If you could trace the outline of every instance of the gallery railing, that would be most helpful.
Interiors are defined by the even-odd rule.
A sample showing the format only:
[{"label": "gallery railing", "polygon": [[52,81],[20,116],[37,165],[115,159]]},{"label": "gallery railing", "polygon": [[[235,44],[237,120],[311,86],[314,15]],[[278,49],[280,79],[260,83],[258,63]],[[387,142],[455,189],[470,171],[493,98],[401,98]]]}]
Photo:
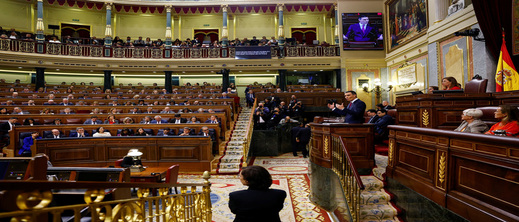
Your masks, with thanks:
[{"label": "gallery railing", "polygon": [[[33,41],[5,39],[0,39],[0,51],[5,51],[54,55],[67,56],[98,57],[124,58],[143,59],[177,59],[222,58],[235,58],[235,47],[229,47],[225,49],[220,47],[173,47],[169,48],[153,47],[107,47],[96,45],[70,44],[58,43],[47,43],[49,42],[40,43]],[[329,57],[340,56],[340,49],[338,45],[324,46],[301,46],[286,46],[282,49],[278,46],[271,47],[271,58],[277,58],[280,54],[280,50],[284,50],[285,57]],[[227,53],[222,53],[222,50],[228,50]]]},{"label": "gallery railing", "polygon": [[[90,212],[91,221],[190,221],[195,222],[204,221],[211,222],[212,214],[210,194],[209,171],[203,174],[204,184],[179,184],[175,186],[181,189],[179,194],[167,194],[172,184],[149,183],[105,182],[71,182],[49,181],[0,181],[0,188],[2,192],[2,205],[17,206],[18,210],[0,212],[0,222],[7,218],[11,221],[62,221],[63,212],[71,212],[74,221],[80,221],[86,210]],[[84,189],[84,203],[64,206],[49,206],[55,193],[60,190],[64,193],[66,189]],[[106,189],[115,189],[137,188],[137,198],[103,201],[106,195]],[[158,189],[158,195],[150,196],[152,189]]]},{"label": "gallery railing", "polygon": [[347,201],[350,209],[350,213],[352,217],[352,221],[359,221],[360,215],[360,195],[362,190],[364,190],[364,186],[358,174],[354,164],[348,151],[340,135],[333,135],[332,138],[331,148],[332,152],[332,169],[334,173],[338,176],[341,183],[344,194]]}]

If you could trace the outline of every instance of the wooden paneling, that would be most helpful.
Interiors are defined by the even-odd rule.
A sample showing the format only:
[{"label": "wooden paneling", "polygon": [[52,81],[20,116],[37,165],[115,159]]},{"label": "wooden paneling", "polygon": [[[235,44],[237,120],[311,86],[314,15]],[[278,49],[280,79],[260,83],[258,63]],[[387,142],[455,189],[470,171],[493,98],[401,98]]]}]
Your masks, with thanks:
[{"label": "wooden paneling", "polygon": [[370,168],[374,166],[374,146],[373,141],[374,137],[373,124],[323,124],[311,123],[312,131],[312,142],[311,140],[312,148],[311,146],[312,152],[310,157],[313,162],[324,167],[331,167],[331,140],[333,136],[338,136],[342,138],[346,147],[352,158],[352,160],[357,168]]},{"label": "wooden paneling", "polygon": [[390,126],[390,142],[389,165],[387,169],[387,175],[437,203],[472,221],[519,221],[519,193],[515,192],[519,189],[519,161],[517,157],[519,142],[518,138],[502,137],[488,135],[464,133],[415,127],[397,126]]},{"label": "wooden paneling", "polygon": [[211,171],[210,162],[213,158],[210,137],[133,137],[131,141],[126,137],[108,137],[86,138],[52,139],[36,140],[34,148],[37,153],[43,153],[47,154],[54,166],[114,166],[114,161],[124,157],[130,149],[138,149],[143,153],[142,160],[144,166],[170,166],[174,164],[180,164],[182,171],[196,172]]}]

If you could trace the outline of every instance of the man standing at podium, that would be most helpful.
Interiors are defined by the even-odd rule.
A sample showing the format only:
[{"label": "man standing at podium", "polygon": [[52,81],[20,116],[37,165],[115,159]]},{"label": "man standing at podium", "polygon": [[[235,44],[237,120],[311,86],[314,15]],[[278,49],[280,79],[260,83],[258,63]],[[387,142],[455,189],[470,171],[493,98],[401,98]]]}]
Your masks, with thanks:
[{"label": "man standing at podium", "polygon": [[345,99],[350,103],[346,107],[342,104],[335,104],[337,103],[328,104],[328,107],[335,113],[340,115],[344,115],[345,117],[344,123],[364,123],[364,113],[366,108],[366,104],[364,102],[357,98],[357,95],[355,91],[346,91],[345,94]]}]

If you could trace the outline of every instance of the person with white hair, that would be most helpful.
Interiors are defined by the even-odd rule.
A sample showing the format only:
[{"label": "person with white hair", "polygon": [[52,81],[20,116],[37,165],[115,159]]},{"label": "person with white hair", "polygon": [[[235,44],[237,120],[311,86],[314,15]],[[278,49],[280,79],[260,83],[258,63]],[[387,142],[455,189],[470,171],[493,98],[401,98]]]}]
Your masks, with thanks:
[{"label": "person with white hair", "polygon": [[477,109],[471,108],[472,109],[468,109],[464,110],[461,116],[462,120],[463,120],[459,127],[454,130],[455,131],[459,132],[478,133],[483,133],[487,131],[488,131],[488,126],[480,119],[483,115],[482,111]]}]

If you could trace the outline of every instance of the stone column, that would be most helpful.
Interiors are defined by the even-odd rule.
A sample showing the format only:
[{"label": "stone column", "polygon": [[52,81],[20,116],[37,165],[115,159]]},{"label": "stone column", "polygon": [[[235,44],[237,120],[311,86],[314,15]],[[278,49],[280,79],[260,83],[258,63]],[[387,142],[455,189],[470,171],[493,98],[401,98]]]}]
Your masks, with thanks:
[{"label": "stone column", "polygon": [[222,69],[220,73],[221,75],[222,73],[222,92],[226,92],[228,87],[229,87],[230,84],[229,75],[230,70],[228,69]]},{"label": "stone column", "polygon": [[228,44],[228,27],[227,29],[228,23],[228,18],[227,5],[222,5],[221,7],[223,19],[222,30],[222,57],[226,57],[228,56],[228,52],[227,48]]},{"label": "stone column", "polygon": [[336,82],[335,87],[337,88],[341,88],[342,91],[341,82],[342,78],[341,73],[341,69],[334,69],[334,70],[336,77]]},{"label": "stone column", "polygon": [[279,87],[282,91],[286,91],[286,74],[287,70],[285,69],[280,69],[279,71],[278,69],[279,79]]},{"label": "stone column", "polygon": [[43,0],[38,0],[37,3],[37,14],[36,33],[36,40],[39,42],[44,42],[45,39],[44,34],[43,12]]},{"label": "stone column", "polygon": [[107,3],[106,6],[106,23],[105,34],[104,43],[105,47],[111,47],[112,43],[112,37],[111,18],[111,13],[112,3]]},{"label": "stone column", "polygon": [[36,76],[35,91],[34,89],[35,93],[40,87],[45,87],[45,68],[36,67]]},{"label": "stone column", "polygon": [[277,5],[278,9],[278,19],[279,23],[278,30],[278,36],[279,54],[281,58],[285,57],[285,53],[284,48],[285,45],[284,26],[283,16],[284,4],[279,4]]},{"label": "stone column", "polygon": [[172,45],[172,32],[171,15],[171,10],[172,8],[169,4],[167,7],[166,5],[166,10],[167,24],[165,38],[166,38],[165,42],[165,46],[166,48],[170,48]]},{"label": "stone column", "polygon": [[339,24],[340,18],[337,3],[334,3],[335,17],[335,26],[334,35],[335,45],[339,45]]},{"label": "stone column", "polygon": [[449,4],[449,0],[436,0],[436,6],[435,15],[436,17],[434,23],[436,23],[440,22],[444,19],[445,19],[448,13]]},{"label": "stone column", "polygon": [[108,89],[112,89],[112,77],[111,79],[112,70],[104,70],[104,90]]},{"label": "stone column", "polygon": [[165,89],[166,89],[168,93],[172,93],[172,71],[164,71],[165,73]]}]

